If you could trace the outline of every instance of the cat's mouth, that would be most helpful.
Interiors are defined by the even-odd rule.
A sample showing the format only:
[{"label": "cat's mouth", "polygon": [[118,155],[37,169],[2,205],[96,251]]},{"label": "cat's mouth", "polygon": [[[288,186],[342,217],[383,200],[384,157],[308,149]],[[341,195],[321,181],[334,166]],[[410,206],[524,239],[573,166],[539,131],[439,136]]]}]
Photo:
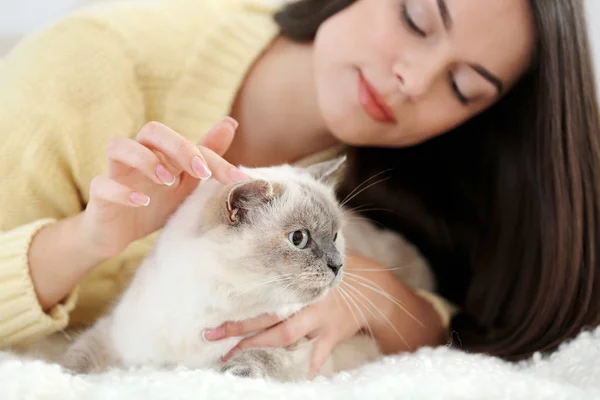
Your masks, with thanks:
[{"label": "cat's mouth", "polygon": [[341,281],[341,275],[333,279],[324,280],[316,282],[299,282],[296,288],[291,290],[295,291],[302,301],[315,301],[323,297],[328,294],[331,290],[338,286]]}]

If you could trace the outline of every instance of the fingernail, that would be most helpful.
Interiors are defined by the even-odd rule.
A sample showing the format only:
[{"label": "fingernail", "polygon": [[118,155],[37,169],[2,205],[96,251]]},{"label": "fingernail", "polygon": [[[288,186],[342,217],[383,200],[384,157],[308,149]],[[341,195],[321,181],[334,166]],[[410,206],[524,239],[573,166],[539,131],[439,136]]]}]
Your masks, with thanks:
[{"label": "fingernail", "polygon": [[239,124],[236,120],[231,117],[228,116],[224,118],[224,122],[229,123],[233,128],[235,130],[238,128]]},{"label": "fingernail", "polygon": [[225,338],[226,334],[225,328],[223,327],[219,327],[217,328],[208,328],[203,330],[201,334],[204,341],[210,341],[219,340]]},{"label": "fingernail", "polygon": [[148,206],[150,202],[150,198],[146,195],[140,192],[132,192],[130,195],[130,200],[134,203],[138,205],[144,206]]},{"label": "fingernail", "polygon": [[250,179],[248,176],[243,173],[240,169],[236,168],[232,168],[229,172],[229,175],[233,182],[245,181],[246,180]]},{"label": "fingernail", "polygon": [[160,181],[164,183],[164,184],[168,186],[172,186],[175,182],[175,178],[163,165],[159,164],[156,168],[156,174]]},{"label": "fingernail", "polygon": [[197,176],[199,178],[205,180],[210,178],[212,174],[210,170],[204,161],[198,156],[194,156],[192,160],[192,168],[194,172]]}]

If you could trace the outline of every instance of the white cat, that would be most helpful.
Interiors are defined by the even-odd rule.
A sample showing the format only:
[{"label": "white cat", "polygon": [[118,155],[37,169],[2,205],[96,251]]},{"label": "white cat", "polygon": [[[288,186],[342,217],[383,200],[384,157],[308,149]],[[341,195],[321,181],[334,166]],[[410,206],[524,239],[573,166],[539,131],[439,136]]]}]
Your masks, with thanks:
[{"label": "white cat", "polygon": [[[273,313],[285,317],[322,298],[339,285],[344,275],[343,257],[347,247],[386,266],[413,265],[398,270],[398,274],[411,286],[432,290],[433,279],[426,264],[414,249],[399,236],[376,228],[342,209],[334,194],[334,178],[344,161],[344,157],[304,168],[285,165],[267,168],[242,168],[252,180],[224,186],[213,179],[205,182],[188,197],[163,228],[154,248],[140,266],[131,283],[112,311],[79,337],[66,353],[62,365],[78,373],[100,372],[112,366],[130,366],[143,365],[166,366],[182,365],[192,368],[213,368],[242,376],[267,377],[283,381],[307,378],[312,341],[305,340],[288,348],[249,349],[238,351],[225,364],[219,359],[243,338],[233,338],[212,342],[203,341],[200,334],[204,328],[218,326],[224,322],[248,319],[264,313]],[[357,367],[380,356],[376,342],[366,335],[358,335],[336,347],[321,372],[326,375]]]}]

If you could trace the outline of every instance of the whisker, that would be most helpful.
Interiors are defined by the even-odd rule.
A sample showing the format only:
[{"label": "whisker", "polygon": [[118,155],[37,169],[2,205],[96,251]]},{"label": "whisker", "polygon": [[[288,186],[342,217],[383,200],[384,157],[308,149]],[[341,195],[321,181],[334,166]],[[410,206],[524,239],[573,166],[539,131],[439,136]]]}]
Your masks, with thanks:
[{"label": "whisker", "polygon": [[355,207],[355,209],[353,209],[347,210],[347,211],[355,213],[359,213],[377,211],[383,211],[392,213],[396,213],[396,212],[390,209],[377,207],[367,208],[363,208]]},{"label": "whisker", "polygon": [[275,283],[281,281],[286,281],[293,278],[290,277],[295,274],[291,273],[289,274],[285,274],[280,276],[272,277],[271,277],[252,286],[236,292],[237,295],[245,294],[251,291],[255,290],[259,287],[272,283]]},{"label": "whisker", "polygon": [[[366,325],[369,332],[370,336],[374,338],[374,335],[369,323],[368,320],[365,315],[357,304],[361,305],[370,312],[370,310],[352,293],[348,291],[347,292],[347,293],[352,301],[353,301],[357,309],[357,310],[361,315]],[[345,285],[349,288],[351,288],[349,284],[345,283]]]},{"label": "whisker", "polygon": [[341,205],[342,207],[357,196],[366,190],[376,185],[386,181],[390,179],[391,178],[387,177],[378,180],[364,187],[342,202]]},{"label": "whisker", "polygon": [[[352,281],[381,295],[390,301],[402,310],[416,322],[422,327],[424,327],[423,323],[420,320],[407,310],[405,306],[397,299],[392,296],[372,281],[359,275],[353,274],[346,271],[346,278],[351,281]],[[366,281],[372,285],[370,285],[359,280],[360,279]]]},{"label": "whisker", "polygon": [[[373,313],[369,307],[365,307],[371,314],[373,317],[377,319],[377,321],[381,322],[382,321],[380,316],[373,314]],[[347,282],[343,282],[342,285],[345,285],[346,288],[349,289],[356,291],[357,289]],[[363,305],[364,307],[364,303],[360,303]],[[363,297],[365,297],[364,294]],[[371,302],[370,302],[371,304],[373,303]],[[362,296],[362,293],[361,294]],[[375,308],[376,310],[376,307]]]},{"label": "whisker", "polygon": [[386,267],[380,268],[366,268],[362,269],[348,268],[347,267],[346,272],[354,271],[359,272],[381,272],[398,271],[407,269],[409,266],[404,265],[406,266],[402,266],[393,268],[384,268]]},{"label": "whisker", "polygon": [[391,168],[379,172],[366,179],[361,183],[354,188],[341,202],[342,205],[346,204],[349,200],[347,199],[351,196],[364,185],[368,183],[370,181],[376,178],[381,175],[391,171],[392,170]]},{"label": "whisker", "polygon": [[360,216],[353,216],[355,217],[346,218],[346,221],[364,221],[378,225],[380,227],[385,229],[386,227],[385,225],[380,222],[376,220],[373,220],[369,218]]},{"label": "whisker", "polygon": [[373,205],[371,204],[360,204],[362,205],[358,205],[352,208],[345,208],[345,210],[351,213],[358,213],[362,211],[362,209],[369,207],[373,207]]},{"label": "whisker", "polygon": [[352,315],[357,325],[357,329],[360,329],[361,325],[352,308],[347,299],[347,294],[345,290],[340,286],[337,289],[338,291]]},{"label": "whisker", "polygon": [[385,322],[387,326],[391,328],[410,350],[412,350],[412,346],[408,343],[404,337],[397,329],[385,314],[375,306],[373,302],[369,299],[359,290],[351,285],[348,284],[348,287],[352,289],[365,300],[380,314],[381,318],[380,320],[377,316],[372,313],[370,309],[368,309],[374,317],[381,321],[381,319]]},{"label": "whisker", "polygon": [[[297,275],[285,286],[279,289],[275,295],[272,297],[275,298],[275,299],[285,292],[286,289],[297,282],[302,276],[302,274],[298,274],[300,275]],[[296,287],[296,290],[292,293],[295,293],[297,289]]]}]

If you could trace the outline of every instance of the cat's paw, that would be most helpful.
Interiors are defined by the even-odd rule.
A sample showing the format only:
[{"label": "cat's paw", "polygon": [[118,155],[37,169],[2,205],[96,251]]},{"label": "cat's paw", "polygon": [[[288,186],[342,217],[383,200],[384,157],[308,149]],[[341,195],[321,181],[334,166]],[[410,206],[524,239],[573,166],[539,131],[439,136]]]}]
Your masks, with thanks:
[{"label": "cat's paw", "polygon": [[222,367],[221,372],[231,374],[235,376],[246,378],[266,378],[266,371],[258,365],[239,362],[228,362]]}]

